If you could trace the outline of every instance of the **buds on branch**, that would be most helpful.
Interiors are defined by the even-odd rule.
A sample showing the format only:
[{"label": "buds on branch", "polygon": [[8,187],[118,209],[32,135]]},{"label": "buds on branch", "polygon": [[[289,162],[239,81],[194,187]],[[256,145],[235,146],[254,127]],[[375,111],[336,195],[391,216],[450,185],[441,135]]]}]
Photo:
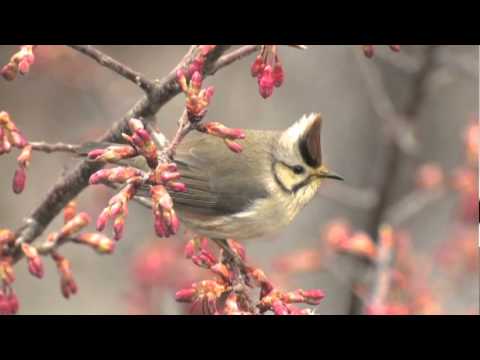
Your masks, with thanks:
[{"label": "buds on branch", "polygon": [[6,81],[13,81],[17,76],[17,74],[26,75],[30,70],[31,65],[33,65],[35,58],[33,51],[36,45],[22,45],[19,51],[12,56],[8,64],[6,64],[0,71],[0,73]]}]

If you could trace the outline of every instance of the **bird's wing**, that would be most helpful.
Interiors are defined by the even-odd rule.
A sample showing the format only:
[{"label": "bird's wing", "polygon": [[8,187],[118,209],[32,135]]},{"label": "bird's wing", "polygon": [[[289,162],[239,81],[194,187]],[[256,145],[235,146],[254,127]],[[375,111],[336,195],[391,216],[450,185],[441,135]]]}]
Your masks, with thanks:
[{"label": "bird's wing", "polygon": [[187,187],[187,193],[171,192],[175,205],[191,213],[208,216],[217,216],[237,213],[249,207],[255,199],[268,197],[268,192],[264,184],[264,175],[259,168],[271,170],[268,163],[269,156],[267,142],[264,138],[261,146],[255,143],[254,139],[248,139],[249,135],[247,131],[247,139],[243,141],[244,151],[237,155],[228,149],[221,139],[202,134],[193,134],[189,140],[184,142],[178,147],[175,157],[175,161],[182,176],[179,181],[185,183]]}]

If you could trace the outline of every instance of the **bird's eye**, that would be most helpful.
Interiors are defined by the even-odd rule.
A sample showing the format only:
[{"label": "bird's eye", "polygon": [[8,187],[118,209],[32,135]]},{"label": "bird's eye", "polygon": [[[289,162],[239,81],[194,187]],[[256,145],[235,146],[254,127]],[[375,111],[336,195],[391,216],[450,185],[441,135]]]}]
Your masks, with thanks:
[{"label": "bird's eye", "polygon": [[303,174],[305,172],[305,168],[304,167],[300,165],[297,165],[292,168],[292,169],[295,174],[300,175],[298,174]]}]

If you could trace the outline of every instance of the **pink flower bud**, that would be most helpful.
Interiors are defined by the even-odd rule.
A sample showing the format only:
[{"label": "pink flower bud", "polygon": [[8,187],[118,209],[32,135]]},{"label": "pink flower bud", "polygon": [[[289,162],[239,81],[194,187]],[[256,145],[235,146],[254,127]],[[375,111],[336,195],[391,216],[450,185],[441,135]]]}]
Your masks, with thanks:
[{"label": "pink flower bud", "polygon": [[210,103],[212,98],[214,95],[215,91],[213,86],[210,86],[206,88],[204,95],[207,102],[208,103]]},{"label": "pink flower bud", "polygon": [[105,229],[107,221],[108,221],[109,217],[109,209],[107,208],[105,208],[98,217],[97,219],[96,226],[97,231],[102,231]]},{"label": "pink flower bud", "polygon": [[107,151],[103,149],[96,149],[91,151],[87,154],[87,156],[88,158],[93,160],[96,159],[101,156]]},{"label": "pink flower bud", "polygon": [[203,71],[205,61],[205,57],[203,56],[197,56],[192,62],[188,69],[188,73],[190,77],[196,72],[198,72],[202,73]]},{"label": "pink flower bud", "polygon": [[114,234],[114,238],[117,242],[118,241],[122,238],[124,230],[125,220],[126,219],[122,216],[120,216],[116,218],[113,225]]},{"label": "pink flower bud", "polygon": [[231,249],[244,261],[246,260],[246,251],[244,246],[238,242],[232,239],[228,239],[227,241]]},{"label": "pink flower bud", "polygon": [[176,192],[187,192],[187,187],[184,183],[176,182],[169,182],[167,185],[169,188]]},{"label": "pink flower bud", "polygon": [[0,247],[7,244],[12,243],[15,239],[15,233],[12,231],[8,229],[0,229]]},{"label": "pink flower bud", "polygon": [[275,85],[275,80],[273,76],[273,70],[271,66],[267,65],[264,70],[262,74],[258,77],[258,82],[260,95],[265,99],[270,97],[273,93],[274,83]]},{"label": "pink flower bud", "polygon": [[157,236],[161,238],[168,237],[168,234],[166,226],[160,212],[155,212],[154,215],[154,228],[157,235]]},{"label": "pink flower bud", "polygon": [[314,290],[309,290],[307,291],[303,290],[299,290],[299,293],[305,298],[304,302],[311,305],[318,305],[324,299],[325,295],[325,294],[322,290],[316,289]]},{"label": "pink flower bud", "polygon": [[17,313],[19,308],[18,298],[11,288],[9,288],[9,292],[8,294],[6,293],[2,290],[0,290],[0,315],[13,315]]},{"label": "pink flower bud", "polygon": [[21,167],[15,171],[15,172],[12,185],[13,193],[18,194],[22,193],[25,187],[26,181],[26,172],[25,168]]},{"label": "pink flower bud", "polygon": [[3,258],[5,259],[0,258],[0,278],[4,283],[8,285],[12,284],[15,280],[15,276],[13,268],[11,264],[11,259],[9,258]]},{"label": "pink flower bud", "polygon": [[364,53],[364,55],[368,58],[372,58],[374,55],[374,46],[372,45],[362,45],[362,49]]},{"label": "pink flower bud", "polygon": [[174,235],[178,232],[180,224],[180,222],[177,216],[176,215],[176,214],[172,209],[172,213],[171,224],[170,224],[172,235]]},{"label": "pink flower bud", "polygon": [[59,238],[62,238],[69,237],[78,232],[83,228],[87,226],[91,221],[91,217],[86,213],[85,212],[81,212],[75,216],[63,226],[59,233]]},{"label": "pink flower bud", "polygon": [[181,177],[180,173],[176,172],[170,172],[166,171],[162,173],[161,178],[162,182],[164,182],[166,183],[173,180],[177,180]]},{"label": "pink flower bud", "polygon": [[275,87],[279,87],[283,84],[284,80],[284,71],[282,66],[280,63],[276,63],[273,70],[273,75],[274,83]]},{"label": "pink flower bud", "polygon": [[265,67],[265,64],[262,56],[260,55],[258,55],[255,60],[253,64],[251,66],[251,73],[252,77],[256,77],[262,73]]},{"label": "pink flower bud", "polygon": [[175,297],[176,301],[184,303],[191,303],[195,298],[197,294],[197,293],[196,289],[192,287],[193,288],[186,288],[176,292]]},{"label": "pink flower bud", "polygon": [[56,263],[58,271],[60,275],[60,284],[62,295],[67,299],[72,295],[77,293],[78,289],[77,285],[73,277],[69,261],[65,258],[57,253],[53,253],[52,257]]},{"label": "pink flower bud", "polygon": [[215,274],[219,275],[223,280],[229,282],[233,279],[233,275],[231,271],[227,268],[227,266],[222,263],[217,263],[210,266],[210,270]]},{"label": "pink flower bud", "polygon": [[217,45],[200,45],[199,48],[201,52],[202,57],[206,57],[209,53],[215,49]]},{"label": "pink flower bud", "polygon": [[178,68],[176,72],[177,82],[179,85],[181,90],[186,93],[188,91],[188,87],[186,77],[184,72],[182,68]]},{"label": "pink flower bud", "polygon": [[[10,136],[12,141],[12,145],[13,145],[18,148],[21,149],[25,148],[28,144],[28,142],[18,129],[15,129],[10,132]],[[27,151],[31,152],[31,146],[30,148],[25,151]],[[23,157],[28,156],[26,153]]]},{"label": "pink flower bud", "polygon": [[8,81],[12,81],[15,80],[16,77],[18,72],[18,65],[12,62],[11,62],[7,64],[0,70],[0,73],[4,79]]},{"label": "pink flower bud", "polygon": [[395,52],[400,52],[401,48],[401,46],[399,45],[389,45],[391,50]]},{"label": "pink flower bud", "polygon": [[144,130],[144,126],[142,121],[138,119],[132,118],[128,121],[128,125],[132,133],[134,133],[140,130]]},{"label": "pink flower bud", "polygon": [[36,277],[41,278],[43,277],[44,273],[43,263],[35,247],[28,245],[30,244],[23,243],[21,247],[23,252],[27,258],[28,260],[28,267],[29,271],[32,275]]},{"label": "pink flower bud", "polygon": [[190,82],[192,90],[196,93],[198,93],[201,88],[202,82],[203,82],[203,78],[199,71],[195,71],[197,72],[194,72],[191,78]]},{"label": "pink flower bud", "polygon": [[243,146],[229,139],[224,139],[224,141],[227,146],[232,152],[237,153],[241,153],[243,150]]},{"label": "pink flower bud", "polygon": [[114,252],[116,245],[114,241],[107,237],[100,234],[94,233],[84,233],[77,237],[77,240],[80,242],[90,246],[100,254],[110,254]]},{"label": "pink flower bud", "polygon": [[28,73],[30,68],[30,63],[27,59],[23,59],[19,62],[18,67],[18,69],[20,73],[20,74],[24,75]]},{"label": "pink flower bud", "polygon": [[285,304],[279,300],[275,300],[272,304],[272,310],[275,314],[276,315],[289,315],[289,311]]},{"label": "pink flower bud", "polygon": [[184,253],[184,254],[187,259],[191,259],[192,257],[195,253],[196,248],[196,244],[194,239],[190,239],[185,246]]}]

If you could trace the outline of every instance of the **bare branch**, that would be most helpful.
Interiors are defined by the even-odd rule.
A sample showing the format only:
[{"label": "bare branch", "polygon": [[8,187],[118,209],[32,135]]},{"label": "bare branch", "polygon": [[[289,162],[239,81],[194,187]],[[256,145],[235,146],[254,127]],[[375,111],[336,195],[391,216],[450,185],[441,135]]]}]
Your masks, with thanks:
[{"label": "bare branch", "polygon": [[[91,175],[102,168],[105,164],[83,160],[73,169],[64,176],[59,178],[42,201],[24,221],[24,225],[17,230],[18,236],[15,243],[15,250],[13,254],[14,263],[18,261],[23,255],[20,249],[22,243],[32,243],[45,229],[67,203],[76,197],[88,186],[88,182]],[[176,68],[188,65],[193,61],[195,53],[198,47],[192,47],[182,61],[162,80],[153,89],[149,96],[145,96],[141,99],[125,114],[124,118],[116,122],[98,141],[115,142],[122,141],[122,133],[126,131],[128,121],[133,118],[141,118],[147,126],[154,120],[154,115],[169,101],[181,92],[176,79]],[[229,49],[231,45],[217,45],[213,51],[208,54],[205,64],[205,68],[209,67]]]},{"label": "bare branch", "polygon": [[239,48],[223,56],[213,63],[210,68],[207,69],[207,74],[213,75],[219,70],[247,56],[260,50],[262,45],[246,45]]},{"label": "bare branch", "polygon": [[47,153],[58,152],[76,153],[78,150],[80,146],[78,145],[68,144],[59,142],[59,143],[52,144],[44,142],[30,142],[29,144],[31,145],[33,150]]},{"label": "bare branch", "polygon": [[[395,127],[398,135],[391,137],[384,147],[379,161],[373,183],[378,192],[378,202],[372,209],[366,231],[375,239],[379,228],[384,221],[387,210],[392,198],[391,190],[396,179],[401,164],[405,159],[400,140],[397,136],[413,135],[413,125],[425,99],[425,91],[428,78],[435,69],[436,55],[437,46],[426,46],[424,59],[414,77],[410,98],[401,114],[397,113],[390,99],[385,91],[380,74],[372,67],[362,67],[369,92],[369,97],[378,115]],[[350,308],[350,314],[355,314],[361,312],[363,307],[357,296],[353,293]]]},{"label": "bare branch", "polygon": [[152,92],[156,86],[155,82],[153,82],[148,79],[140,73],[133,70],[127,66],[123,64],[90,45],[67,45],[76,50],[98,62],[101,65],[108,68],[116,73],[129,80],[138,86],[148,94]]},{"label": "bare branch", "polygon": [[391,281],[391,266],[394,256],[395,245],[391,238],[388,237],[382,238],[381,234],[378,249],[378,255],[376,267],[376,273],[374,281],[374,286],[368,306],[377,309],[382,309],[385,304],[386,299],[390,289]]}]

